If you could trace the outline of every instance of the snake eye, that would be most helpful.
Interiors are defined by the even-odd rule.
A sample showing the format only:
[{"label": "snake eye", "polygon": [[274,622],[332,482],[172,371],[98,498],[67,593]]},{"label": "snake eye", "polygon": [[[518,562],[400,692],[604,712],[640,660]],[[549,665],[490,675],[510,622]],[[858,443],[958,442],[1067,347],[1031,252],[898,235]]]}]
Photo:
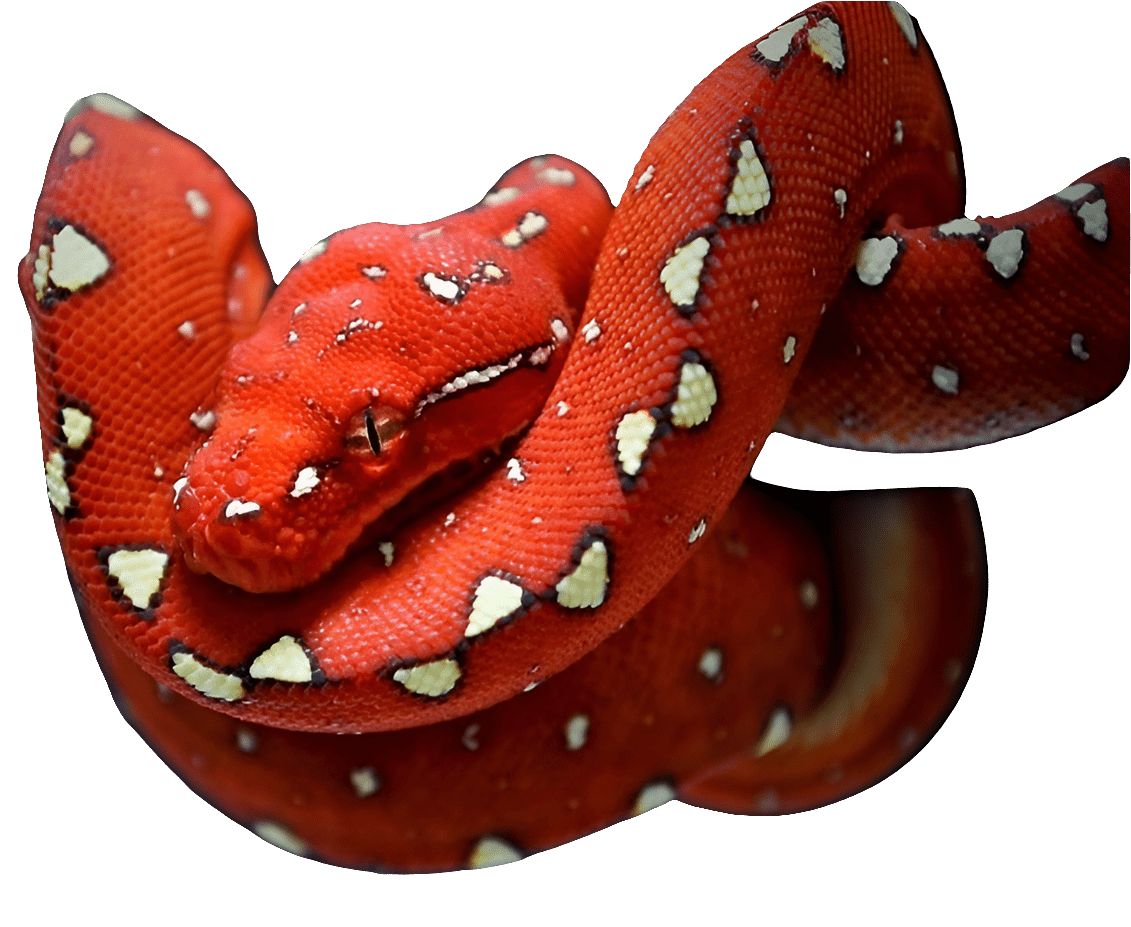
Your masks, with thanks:
[{"label": "snake eye", "polygon": [[385,405],[370,405],[359,411],[350,419],[344,438],[345,447],[369,460],[385,458],[390,452],[392,444],[405,427],[406,419],[404,412],[394,407]]},{"label": "snake eye", "polygon": [[375,456],[380,456],[385,449],[387,443],[403,430],[403,421],[400,415],[393,410],[385,408],[376,410],[372,408],[366,408],[364,416],[366,436],[370,448]]}]

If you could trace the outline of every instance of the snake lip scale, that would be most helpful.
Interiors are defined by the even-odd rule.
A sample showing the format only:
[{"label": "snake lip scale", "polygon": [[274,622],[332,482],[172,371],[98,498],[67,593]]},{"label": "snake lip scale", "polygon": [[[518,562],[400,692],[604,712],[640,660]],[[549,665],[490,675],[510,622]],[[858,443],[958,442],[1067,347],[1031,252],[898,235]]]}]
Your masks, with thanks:
[{"label": "snake lip scale", "polygon": [[[672,798],[745,814],[804,810],[852,794],[903,764],[950,712],[975,656],[984,608],[984,550],[973,496],[956,490],[813,498],[743,483],[771,428],[830,444],[882,451],[960,448],[1029,431],[1103,399],[1127,371],[1127,159],[1110,162],[1011,217],[963,219],[961,153],[943,87],[916,22],[897,4],[824,4],[800,14],[723,63],[664,123],[634,171],[617,210],[585,168],[552,154],[517,164],[470,210],[417,226],[364,225],[320,240],[275,288],[259,247],[251,206],[200,150],[112,96],[86,97],[69,113],[50,165],[19,282],[34,323],[47,491],[84,621],[119,704],[162,757],[210,801],[278,846],[342,865],[410,871],[493,865],[557,844]],[[500,463],[448,498],[418,493],[487,455]],[[377,534],[384,512],[401,504],[410,515]],[[310,798],[301,812],[279,801],[296,791]],[[508,801],[480,797],[502,777]],[[404,843],[412,819],[430,839]],[[96,349],[113,342],[124,365]]]}]

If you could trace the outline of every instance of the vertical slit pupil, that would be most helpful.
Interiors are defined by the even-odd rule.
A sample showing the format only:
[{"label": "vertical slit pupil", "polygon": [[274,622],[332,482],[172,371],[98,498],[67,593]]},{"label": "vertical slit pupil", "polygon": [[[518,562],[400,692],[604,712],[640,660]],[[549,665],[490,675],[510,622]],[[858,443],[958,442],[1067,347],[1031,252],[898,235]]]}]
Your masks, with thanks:
[{"label": "vertical slit pupil", "polygon": [[371,449],[375,455],[380,455],[382,448],[382,442],[373,418],[372,410],[367,408],[365,412],[365,417],[366,433]]}]

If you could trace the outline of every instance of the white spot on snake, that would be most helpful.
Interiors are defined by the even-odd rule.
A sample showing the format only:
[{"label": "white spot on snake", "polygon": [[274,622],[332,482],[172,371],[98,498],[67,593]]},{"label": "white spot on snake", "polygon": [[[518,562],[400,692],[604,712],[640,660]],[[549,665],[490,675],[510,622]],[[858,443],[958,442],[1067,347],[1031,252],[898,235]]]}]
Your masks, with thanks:
[{"label": "white spot on snake", "polygon": [[634,189],[636,191],[643,189],[653,179],[655,171],[655,166],[650,164],[645,169],[641,174],[636,183]]},{"label": "white spot on snake", "polygon": [[422,281],[432,294],[442,299],[451,300],[457,299],[460,294],[460,287],[457,281],[441,278],[429,272],[423,275]]},{"label": "white spot on snake", "polygon": [[380,789],[381,779],[373,766],[366,766],[353,769],[349,774],[350,782],[358,798],[366,798],[374,794]]},{"label": "white spot on snake", "polygon": [[193,216],[198,219],[206,218],[211,213],[211,207],[209,202],[202,192],[196,189],[189,189],[185,194],[185,200]]},{"label": "white spot on snake", "polygon": [[805,25],[808,19],[804,16],[800,16],[782,25],[756,44],[756,49],[765,59],[777,63],[781,61],[789,50],[793,39]]},{"label": "white spot on snake", "polygon": [[910,45],[913,49],[918,47],[918,37],[913,18],[902,4],[897,2],[888,2],[888,6],[894,19]]},{"label": "white spot on snake", "polygon": [[567,169],[552,167],[548,167],[536,173],[537,179],[543,183],[558,186],[570,186],[574,185],[576,178],[573,172]]},{"label": "white spot on snake", "polygon": [[521,852],[509,842],[495,836],[486,836],[479,840],[472,851],[468,859],[468,867],[472,869],[479,869],[502,865],[521,860],[523,857]]},{"label": "white spot on snake", "polygon": [[289,495],[294,498],[298,498],[311,492],[319,484],[321,480],[316,467],[312,466],[308,466],[301,469],[296,476],[293,489],[290,491]]},{"label": "white spot on snake", "polygon": [[981,225],[977,221],[964,217],[960,217],[938,226],[937,231],[941,234],[947,236],[969,236],[981,234]]},{"label": "white spot on snake", "polygon": [[789,711],[783,707],[778,707],[772,714],[760,739],[754,749],[754,756],[760,757],[779,747],[787,741],[791,732],[791,721]]},{"label": "white spot on snake", "polygon": [[1024,232],[1019,229],[1010,229],[996,235],[989,243],[985,253],[985,258],[1002,278],[1008,279],[1015,275],[1024,254]]},{"label": "white spot on snake", "polygon": [[525,480],[525,476],[523,472],[521,462],[515,458],[510,458],[507,462],[507,478],[516,482],[521,482]]},{"label": "white spot on snake", "polygon": [[1077,216],[1082,220],[1084,233],[1098,242],[1105,242],[1108,237],[1108,231],[1109,225],[1106,210],[1106,202],[1102,198],[1098,200],[1081,204],[1075,211]]},{"label": "white spot on snake", "polygon": [[328,239],[323,239],[312,246],[305,252],[301,256],[298,262],[300,265],[305,264],[324,253],[327,249],[328,245]]},{"label": "white spot on snake", "polygon": [[784,342],[782,352],[784,364],[789,364],[795,355],[797,340],[795,336],[789,335]]},{"label": "white spot on snake", "polygon": [[671,784],[665,781],[661,781],[647,784],[637,796],[632,811],[632,816],[637,816],[662,805],[676,798],[676,793]]},{"label": "white spot on snake", "polygon": [[62,424],[62,430],[66,445],[72,449],[78,449],[84,444],[91,434],[94,420],[80,409],[73,407],[65,407],[61,410]]},{"label": "white spot on snake", "polygon": [[241,499],[233,499],[228,502],[224,509],[224,516],[227,518],[245,517],[257,514],[262,510],[258,503],[246,501]]},{"label": "white spot on snake", "polygon": [[847,202],[847,193],[843,188],[839,188],[834,191],[834,202],[839,208],[839,216],[843,219],[845,215],[845,209]]},{"label": "white spot on snake", "polygon": [[195,340],[197,332],[195,324],[191,320],[187,320],[177,327],[177,331],[179,335],[189,341]]},{"label": "white spot on snake", "polygon": [[383,556],[385,567],[390,567],[394,561],[395,553],[394,543],[390,541],[382,541],[377,546],[379,551]]},{"label": "white spot on snake", "polygon": [[284,635],[256,658],[249,669],[249,675],[256,679],[272,679],[285,682],[298,683],[310,683],[313,677],[313,668],[309,657],[299,642],[292,635]]},{"label": "white spot on snake", "polygon": [[698,664],[698,671],[705,678],[712,681],[719,681],[722,671],[723,655],[721,649],[717,647],[711,647],[704,650],[700,657]]},{"label": "white spot on snake", "polygon": [[393,675],[394,680],[412,693],[430,697],[438,697],[451,692],[462,673],[457,660],[446,658],[396,670]]},{"label": "white spot on snake", "polygon": [[753,215],[772,201],[768,177],[758,156],[753,141],[746,139],[740,142],[739,147],[740,154],[736,166],[737,170],[726,203],[726,211],[732,215]]},{"label": "white spot on snake", "polygon": [[48,275],[50,268],[50,258],[51,250],[49,245],[41,245],[38,249],[32,276],[32,280],[37,300],[42,300],[48,281]]},{"label": "white spot on snake", "polygon": [[1096,188],[1093,184],[1085,182],[1081,182],[1069,186],[1064,189],[1055,195],[1055,197],[1067,202],[1075,202],[1090,194]]},{"label": "white spot on snake", "polygon": [[617,457],[623,471],[629,476],[635,476],[642,466],[643,456],[654,433],[657,424],[656,420],[647,409],[625,414],[616,427],[615,437],[617,445]]},{"label": "white spot on snake", "polygon": [[287,828],[272,821],[260,820],[253,823],[252,827],[255,833],[267,842],[281,849],[298,856],[306,856],[309,852],[309,847],[304,841]]},{"label": "white spot on snake", "polygon": [[505,187],[490,192],[483,197],[482,204],[489,207],[499,206],[507,203],[518,197],[522,192],[519,188],[513,187]]},{"label": "white spot on snake", "polygon": [[1070,342],[1070,348],[1073,355],[1078,359],[1082,361],[1086,361],[1090,358],[1090,354],[1086,348],[1083,335],[1080,333],[1073,333]]},{"label": "white spot on snake", "polygon": [[69,143],[69,150],[72,157],[79,158],[84,156],[90,151],[94,144],[94,138],[85,132],[79,130],[74,133]]},{"label": "white spot on snake", "polygon": [[465,636],[469,638],[476,636],[494,627],[497,623],[510,617],[522,608],[525,591],[520,585],[497,576],[486,576],[481,580],[476,588]]},{"label": "white spot on snake", "polygon": [[567,751],[577,751],[586,744],[590,724],[588,716],[584,714],[579,713],[571,716],[567,721],[564,727],[564,733]]},{"label": "white spot on snake", "polygon": [[599,606],[604,600],[609,579],[607,571],[608,559],[606,546],[601,540],[594,540],[581,556],[580,561],[573,571],[556,584],[557,602],[566,608],[593,608]]},{"label": "white spot on snake", "polygon": [[548,226],[548,220],[541,214],[530,210],[521,219],[515,228],[507,232],[501,236],[501,242],[508,247],[517,247],[525,242],[542,233]]},{"label": "white spot on snake", "polygon": [[456,516],[454,512],[449,512],[445,518],[444,523],[444,527],[449,527],[456,522]]},{"label": "white spot on snake", "polygon": [[950,395],[954,395],[958,393],[959,385],[959,375],[957,371],[940,365],[935,365],[932,370],[931,378],[934,385],[941,391]]},{"label": "white spot on snake", "polygon": [[695,362],[684,362],[681,368],[679,383],[677,389],[677,397],[671,408],[671,422],[675,427],[690,428],[707,421],[717,400],[717,389],[712,375],[702,364]]},{"label": "white spot on snake", "polygon": [[127,120],[133,120],[141,115],[139,110],[122,100],[110,94],[104,93],[97,93],[81,99],[72,109],[72,113],[83,104],[106,115]]},{"label": "white spot on snake", "polygon": [[71,493],[66,480],[66,462],[61,451],[55,450],[45,460],[45,472],[48,495],[51,505],[57,510],[60,515],[64,515],[71,503]]},{"label": "white spot on snake", "polygon": [[189,414],[190,422],[198,429],[203,432],[209,431],[215,426],[217,419],[216,413],[211,410],[203,412],[196,412]]},{"label": "white spot on snake", "polygon": [[259,743],[257,735],[251,729],[240,727],[236,732],[236,743],[237,747],[241,752],[250,754],[255,753],[258,748]]},{"label": "white spot on snake", "polygon": [[569,336],[569,332],[567,327],[561,319],[555,318],[550,323],[551,330],[554,337],[557,341],[564,342]]},{"label": "white spot on snake", "polygon": [[843,44],[838,24],[833,20],[827,17],[818,21],[808,32],[808,41],[810,50],[835,71],[843,70],[845,63],[845,57]]},{"label": "white spot on snake", "polygon": [[188,477],[183,477],[176,480],[173,484],[174,497],[173,500],[174,504],[177,504],[184,489],[188,483]]},{"label": "white spot on snake", "polygon": [[[355,318],[348,323],[347,326],[335,335],[335,343],[340,344],[344,343],[355,333],[361,330],[371,330],[375,331],[380,330],[383,326],[383,321],[369,322],[371,321],[361,318]],[[288,343],[291,343],[291,339],[288,334]],[[297,332],[294,339],[297,340]]]},{"label": "white spot on snake", "polygon": [[169,558],[165,552],[151,548],[145,548],[137,550],[116,550],[108,556],[106,565],[109,576],[114,579],[124,595],[135,609],[143,611],[149,608],[153,597],[158,593],[165,574]]},{"label": "white spot on snake", "polygon": [[666,261],[660,275],[660,279],[673,304],[679,307],[688,307],[694,305],[700,286],[699,279],[710,244],[706,236],[700,236],[675,251]]},{"label": "white spot on snake", "polygon": [[528,212],[519,223],[517,230],[522,236],[524,240],[528,240],[533,237],[541,233],[547,228],[549,223],[545,216],[535,212]]},{"label": "white spot on snake", "polygon": [[891,267],[898,250],[898,244],[895,238],[889,236],[881,238],[867,238],[862,241],[857,253],[855,267],[858,278],[866,285],[876,286],[883,282]]},{"label": "white spot on snake", "polygon": [[197,660],[193,654],[184,651],[172,654],[173,672],[202,694],[210,698],[225,701],[235,701],[241,699],[246,693],[241,679],[236,676],[219,672]]},{"label": "white spot on snake", "polygon": [[557,404],[557,409],[556,413],[558,417],[564,417],[569,412],[570,406],[564,401],[559,401]]},{"label": "white spot on snake", "polygon": [[896,119],[894,123],[893,138],[894,143],[898,145],[902,144],[904,140],[904,128],[902,120]]},{"label": "white spot on snake", "polygon": [[386,268],[380,265],[373,265],[371,266],[361,268],[362,274],[371,279],[376,280],[385,276],[387,272]]},{"label": "white spot on snake", "polygon": [[816,608],[819,603],[819,590],[817,585],[812,579],[806,579],[799,585],[799,598],[804,610],[811,611]]},{"label": "white spot on snake", "polygon": [[585,343],[590,343],[596,340],[601,335],[601,330],[599,325],[596,320],[589,320],[581,329],[581,333],[584,337]]},{"label": "white spot on snake", "polygon": [[[77,231],[72,225],[68,225],[53,236],[51,246],[46,255],[42,246],[39,251],[40,260],[46,258],[44,282],[49,279],[54,286],[73,292],[94,283],[108,271],[110,266],[109,260],[99,247]],[[37,283],[37,296],[41,298],[41,288]]]},{"label": "white spot on snake", "polygon": [[706,530],[707,524],[706,518],[701,518],[693,527],[689,533],[688,538],[688,543],[693,544],[703,536]]}]

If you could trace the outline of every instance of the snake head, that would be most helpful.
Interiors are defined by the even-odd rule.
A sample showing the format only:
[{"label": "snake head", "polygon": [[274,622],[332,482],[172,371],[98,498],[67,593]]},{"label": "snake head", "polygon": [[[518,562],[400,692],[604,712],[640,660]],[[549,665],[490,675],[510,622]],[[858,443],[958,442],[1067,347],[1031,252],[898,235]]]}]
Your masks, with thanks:
[{"label": "snake head", "polygon": [[[372,224],[338,233],[311,249],[274,293],[255,332],[232,348],[220,379],[210,435],[191,459],[177,487],[172,524],[190,567],[252,592],[287,591],[319,579],[356,546],[425,508],[438,492],[474,479],[538,413],[561,368],[583,299],[571,301],[544,255],[555,252],[546,217],[529,218],[519,201],[505,209],[489,204],[425,227]],[[541,247],[519,247],[547,232]]]}]

